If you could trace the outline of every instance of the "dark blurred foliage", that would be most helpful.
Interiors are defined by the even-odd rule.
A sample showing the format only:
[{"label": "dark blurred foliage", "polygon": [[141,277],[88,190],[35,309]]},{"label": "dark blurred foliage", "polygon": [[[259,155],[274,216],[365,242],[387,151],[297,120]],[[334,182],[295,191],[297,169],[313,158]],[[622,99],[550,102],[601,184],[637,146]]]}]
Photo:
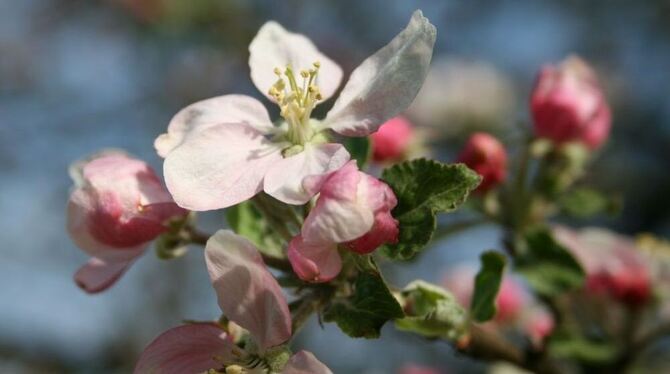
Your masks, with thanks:
[{"label": "dark blurred foliage", "polygon": [[[2,235],[0,338],[0,372],[128,372],[142,346],[159,332],[185,318],[216,318],[216,309],[199,253],[169,264],[146,259],[109,293],[93,298],[80,294],[69,277],[85,257],[74,248],[65,234],[63,212],[70,183],[66,173],[68,163],[104,147],[122,147],[160,167],[151,144],[177,110],[196,100],[227,93],[243,93],[260,97],[248,78],[247,47],[261,24],[273,18],[292,30],[309,35],[318,47],[350,72],[360,61],[387,42],[404,25],[413,10],[420,7],[439,29],[435,57],[453,56],[486,61],[512,77],[518,98],[512,122],[527,122],[527,99],[537,69],[544,63],[557,61],[574,51],[596,66],[614,110],[613,137],[594,163],[586,182],[611,194],[622,193],[625,204],[620,215],[595,221],[628,233],[648,231],[667,236],[670,232],[670,152],[670,1],[610,1],[399,1],[333,1],[115,0],[0,0],[0,203]],[[473,369],[471,360],[455,358],[445,344],[432,345],[386,329],[383,341],[349,341],[328,325],[325,344],[317,327],[305,332],[305,342],[337,372],[360,372],[361,367],[371,367],[370,373],[382,372],[407,359]],[[428,258],[396,276],[401,282],[420,277],[435,281],[452,258],[443,254],[438,261]],[[477,231],[444,246],[470,254],[496,242],[495,233]],[[438,159],[453,160],[464,134],[433,144]],[[205,223],[213,229],[220,225],[220,217],[205,214]],[[500,129],[500,136],[513,146],[512,130]],[[329,345],[345,345],[335,353]],[[347,362],[333,362],[349,354]]]}]

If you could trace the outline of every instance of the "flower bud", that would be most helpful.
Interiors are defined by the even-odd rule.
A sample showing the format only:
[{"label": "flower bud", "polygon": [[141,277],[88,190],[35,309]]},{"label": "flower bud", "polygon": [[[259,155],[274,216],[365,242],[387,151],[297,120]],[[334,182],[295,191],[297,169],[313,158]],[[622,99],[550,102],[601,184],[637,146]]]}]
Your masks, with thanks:
[{"label": "flower bud", "polygon": [[112,285],[135,259],[142,254],[147,244],[168,229],[167,222],[172,218],[182,218],[189,212],[177,206],[152,169],[143,161],[131,158],[119,152],[113,152],[95,156],[91,159],[75,164],[71,170],[76,185],[68,204],[68,230],[73,242],[94,258],[74,275],[77,284],[88,292],[99,292]]},{"label": "flower bud", "polygon": [[341,260],[337,251],[338,243],[354,252],[361,254],[369,253],[385,243],[396,243],[399,231],[398,222],[391,216],[391,211],[397,204],[396,197],[390,187],[381,181],[358,170],[355,161],[351,161],[340,169],[327,177],[324,182],[314,179],[315,185],[308,179],[303,183],[308,190],[319,189],[320,193],[316,204],[307,217],[301,230],[301,234],[293,238],[289,245],[288,256],[294,270],[301,279],[314,282],[325,282],[335,277],[341,269]]},{"label": "flower bud", "polygon": [[532,343],[536,347],[541,347],[543,342],[553,331],[555,327],[555,322],[552,314],[542,307],[538,306],[535,306],[528,309],[521,321],[521,327]]},{"label": "flower bud", "polygon": [[479,132],[472,135],[461,152],[458,158],[458,162],[464,163],[470,168],[477,172],[483,178],[481,183],[477,189],[480,192],[485,192],[495,187],[504,181],[507,175],[507,154],[505,149],[501,143],[494,137],[486,133]]},{"label": "flower bud", "polygon": [[643,305],[651,299],[652,291],[651,266],[643,256],[636,248],[634,242],[628,238],[602,229],[588,228],[578,232],[562,227],[555,227],[554,232],[556,239],[575,255],[585,269],[586,275],[586,291],[593,294],[606,294],[626,305],[633,306]]},{"label": "flower bud", "polygon": [[[512,322],[518,318],[524,308],[527,307],[529,299],[528,293],[522,286],[519,281],[508,275],[505,275],[502,280],[498,294],[495,301],[497,312],[495,316],[495,321],[501,323],[508,323]],[[462,306],[469,307],[474,289],[474,278],[476,273],[474,268],[464,266],[452,270],[448,274],[443,283],[445,287],[452,292]]]},{"label": "flower bud", "polygon": [[404,117],[398,116],[391,119],[382,125],[377,132],[373,133],[370,138],[372,149],[372,157],[374,161],[379,163],[401,161],[407,156],[408,150],[415,134],[414,133],[413,125]]},{"label": "flower bud", "polygon": [[566,59],[558,66],[549,65],[542,68],[531,96],[531,110],[534,124],[535,132],[538,137],[547,138],[559,144],[574,141],[580,142],[592,149],[599,148],[608,137],[611,125],[611,112],[593,70],[581,59],[573,56]]}]

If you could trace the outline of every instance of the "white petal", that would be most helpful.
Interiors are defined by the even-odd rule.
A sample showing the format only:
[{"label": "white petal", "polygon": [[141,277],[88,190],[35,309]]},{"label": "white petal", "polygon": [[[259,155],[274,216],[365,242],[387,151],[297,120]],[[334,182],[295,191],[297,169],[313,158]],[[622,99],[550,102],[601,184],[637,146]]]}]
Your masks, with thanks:
[{"label": "white petal", "polygon": [[226,95],[200,101],[183,108],[173,117],[168,127],[167,133],[161,135],[154,141],[154,146],[161,157],[166,157],[168,153],[183,142],[186,137],[215,125],[226,123],[243,123],[265,134],[272,132],[273,127],[266,109],[259,101],[251,97],[242,95]]},{"label": "white petal", "polygon": [[277,199],[288,204],[303,204],[310,200],[316,192],[311,189],[305,189],[303,185],[304,178],[309,177],[311,183],[318,184],[317,179],[326,178],[330,173],[339,169],[349,160],[350,156],[346,149],[341,144],[325,144],[315,145],[307,144],[301,153],[282,159],[274,164],[265,175],[264,191]]},{"label": "white petal", "polygon": [[293,355],[282,372],[282,374],[332,374],[332,371],[321,362],[310,352],[302,350]]},{"label": "white petal", "polygon": [[262,350],[288,341],[291,335],[291,317],[286,300],[278,283],[265,266],[257,248],[248,240],[227,230],[220,230],[207,241],[205,253],[206,261],[211,280],[216,291],[219,305],[228,318],[249,331],[254,337]]},{"label": "white petal", "polygon": [[176,203],[182,207],[192,210],[199,211],[218,209],[234,205],[253,197],[262,187],[262,181],[267,169],[281,159],[280,146],[270,142],[258,131],[248,125],[227,123],[213,126],[185,138],[183,143],[169,153],[164,162],[164,172],[166,184]]},{"label": "white petal", "polygon": [[276,22],[270,21],[263,25],[249,47],[250,56],[249,61],[252,80],[261,93],[272,99],[268,94],[269,89],[278,80],[273,69],[278,68],[283,72],[286,67],[290,65],[296,74],[296,79],[300,79],[299,71],[313,68],[313,63],[319,61],[320,67],[317,82],[324,101],[334,94],[339,86],[343,75],[341,68],[332,60],[320,52],[308,38],[300,34],[289,32]]},{"label": "white petal", "polygon": [[415,11],[407,27],[387,45],[368,58],[354,71],[325,120],[324,125],[343,135],[352,136],[364,136],[376,131],[383,123],[406,109],[413,100],[424,82],[428,69],[436,36],[436,28],[422,15],[421,11]]}]

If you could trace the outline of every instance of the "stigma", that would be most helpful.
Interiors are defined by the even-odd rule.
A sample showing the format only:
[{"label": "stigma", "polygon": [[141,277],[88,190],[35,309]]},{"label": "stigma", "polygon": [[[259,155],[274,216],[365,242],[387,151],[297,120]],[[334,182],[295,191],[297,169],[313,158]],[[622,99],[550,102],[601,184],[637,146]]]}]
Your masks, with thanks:
[{"label": "stigma", "polygon": [[288,65],[283,71],[279,68],[275,68],[274,72],[278,77],[277,81],[273,84],[268,93],[273,97],[280,108],[280,114],[286,121],[288,125],[288,132],[287,137],[289,141],[296,145],[304,145],[314,135],[310,123],[311,113],[318,102],[322,100],[322,96],[316,82],[320,66],[320,62],[315,61],[310,69],[300,71],[298,76],[302,79],[299,81],[291,65]]}]

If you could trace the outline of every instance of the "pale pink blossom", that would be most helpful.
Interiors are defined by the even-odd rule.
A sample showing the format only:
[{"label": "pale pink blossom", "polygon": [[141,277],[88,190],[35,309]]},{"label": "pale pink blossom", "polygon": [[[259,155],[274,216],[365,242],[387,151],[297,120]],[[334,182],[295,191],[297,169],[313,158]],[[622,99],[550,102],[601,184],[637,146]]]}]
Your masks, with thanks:
[{"label": "pale pink blossom", "polygon": [[166,133],[156,138],[155,145],[159,155],[165,157],[164,170],[167,187],[180,206],[197,211],[223,208],[237,204],[262,191],[287,204],[305,204],[319,191],[305,189],[302,182],[306,177],[323,179],[346,163],[350,156],[342,145],[328,142],[330,130],[346,136],[366,136],[376,131],[382,123],[396,115],[410,104],[423,83],[431,57],[436,33],[434,26],[418,10],[412,17],[407,27],[388,44],[364,61],[354,70],[331,109],[323,120],[311,118],[312,109],[336,92],[343,75],[339,66],[319,51],[306,36],[289,32],[276,22],[267,22],[249,45],[251,77],[257,88],[280,107],[281,120],[274,126],[265,108],[259,101],[248,96],[226,95],[198,102],[183,109],[173,118]]},{"label": "pale pink blossom", "polygon": [[548,65],[542,68],[531,97],[531,111],[537,136],[550,139],[559,144],[564,142],[575,141],[581,142],[592,149],[598,148],[608,137],[611,125],[611,112],[594,72],[582,59],[572,56],[565,60],[558,66]]},{"label": "pale pink blossom", "polygon": [[405,118],[400,115],[389,120],[382,125],[377,132],[373,133],[370,138],[372,149],[372,157],[375,162],[390,162],[399,161],[406,157],[413,139],[415,135],[413,125]]},{"label": "pale pink blossom", "polygon": [[[496,300],[497,311],[493,320],[482,326],[489,329],[511,328],[515,329],[526,335],[533,345],[537,347],[541,346],[544,340],[554,329],[554,319],[550,312],[536,300],[518,278],[512,275],[504,274]],[[443,286],[452,293],[463,307],[469,308],[474,288],[474,279],[476,275],[476,268],[469,266],[463,265],[451,269],[446,275],[443,281]]]},{"label": "pale pink blossom", "polygon": [[440,374],[443,372],[434,368],[426,366],[422,366],[415,364],[405,364],[398,370],[397,374]]},{"label": "pale pink blossom", "polygon": [[67,229],[74,243],[91,256],[91,260],[76,273],[75,281],[85,291],[91,293],[100,292],[111,286],[144,251],[149,242],[168,229],[166,224],[170,219],[183,217],[189,212],[177,206],[152,169],[145,162],[130,157],[120,152],[107,152],[77,163],[70,170],[76,186],[70,196],[67,211]]},{"label": "pale pink blossom", "polygon": [[321,189],[315,206],[310,212],[304,223],[300,234],[290,242],[288,250],[289,259],[294,269],[302,280],[317,282],[325,282],[335,277],[341,269],[341,260],[337,249],[339,245],[347,249],[360,254],[370,253],[383,244],[397,242],[398,230],[398,222],[391,216],[391,210],[397,205],[397,199],[389,186],[379,180],[358,170],[355,161],[350,161],[344,167],[328,176],[322,184],[317,180],[306,179],[306,189]]},{"label": "pale pink blossom", "polygon": [[[509,323],[515,321],[529,302],[530,297],[528,292],[516,278],[504,274],[496,300],[497,312],[495,316],[495,320],[500,323]],[[459,266],[449,271],[446,275],[443,281],[443,285],[454,294],[461,305],[467,308],[469,307],[474,289],[474,280],[476,273],[476,269],[469,266]]]},{"label": "pale pink blossom", "polygon": [[[226,317],[249,332],[255,344],[244,349],[239,347],[220,325],[213,323],[196,323],[173,328],[162,334],[146,347],[135,368],[135,374],[199,374],[211,369],[223,371],[229,366],[246,367],[252,357],[263,357],[268,349],[285,343],[291,338],[291,317],[286,300],[278,283],[265,266],[258,250],[250,241],[227,230],[220,230],[207,241],[205,255],[208,271],[222,311]],[[333,374],[330,370],[309,352],[301,351],[291,357],[281,373],[288,374],[314,373],[319,374]]]},{"label": "pale pink blossom", "polygon": [[541,347],[544,341],[553,331],[555,327],[555,322],[553,317],[549,311],[542,307],[536,306],[527,309],[522,317],[520,322],[521,328],[528,337],[533,345],[536,347]]},{"label": "pale pink blossom", "polygon": [[638,306],[650,301],[652,294],[652,273],[650,265],[631,239],[604,229],[588,228],[576,231],[558,225],[554,230],[554,234],[557,240],[573,253],[577,259],[583,266],[587,276],[586,285],[586,290],[593,293],[606,294],[628,305]]},{"label": "pale pink blossom", "polygon": [[482,176],[482,181],[476,191],[485,192],[497,186],[505,180],[507,176],[507,153],[504,147],[496,138],[489,134],[481,132],[473,134],[469,139],[458,157],[458,162],[462,162]]}]

